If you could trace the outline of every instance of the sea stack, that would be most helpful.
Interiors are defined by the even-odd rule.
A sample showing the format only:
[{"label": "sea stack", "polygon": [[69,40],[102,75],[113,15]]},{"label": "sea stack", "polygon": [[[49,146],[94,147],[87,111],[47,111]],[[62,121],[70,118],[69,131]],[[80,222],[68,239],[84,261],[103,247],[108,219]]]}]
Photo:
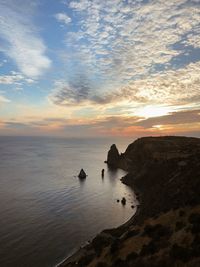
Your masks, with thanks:
[{"label": "sea stack", "polygon": [[82,168],[78,176],[80,179],[85,179],[87,175],[86,174],[84,170]]},{"label": "sea stack", "polygon": [[120,157],[119,152],[115,144],[113,144],[110,148],[109,152],[108,150],[107,160],[108,161],[106,161],[109,166],[113,167],[117,167]]}]

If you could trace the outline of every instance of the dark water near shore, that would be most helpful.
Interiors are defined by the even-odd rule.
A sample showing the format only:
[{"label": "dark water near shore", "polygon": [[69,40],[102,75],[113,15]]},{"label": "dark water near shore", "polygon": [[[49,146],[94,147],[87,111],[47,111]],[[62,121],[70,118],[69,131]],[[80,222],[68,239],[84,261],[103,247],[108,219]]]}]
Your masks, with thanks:
[{"label": "dark water near shore", "polygon": [[[39,267],[54,266],[87,240],[93,238],[100,230],[117,226],[125,222],[133,215],[134,211],[131,206],[135,201],[132,190],[121,183],[119,179],[125,174],[122,170],[114,171],[108,170],[104,162],[109,147],[114,140],[102,139],[90,140],[39,138],[0,137],[0,262],[0,267],[18,266]],[[86,180],[81,182],[75,176],[83,166],[88,175]],[[120,149],[124,150],[131,140],[117,140]],[[123,197],[127,198],[128,204],[124,207],[115,201]],[[105,168],[105,178],[101,178],[101,168]]]}]

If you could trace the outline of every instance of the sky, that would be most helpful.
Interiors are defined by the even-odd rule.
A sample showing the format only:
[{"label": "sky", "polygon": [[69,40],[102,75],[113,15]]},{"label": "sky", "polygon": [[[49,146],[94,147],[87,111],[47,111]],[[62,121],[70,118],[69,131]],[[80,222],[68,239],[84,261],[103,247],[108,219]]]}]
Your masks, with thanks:
[{"label": "sky", "polygon": [[51,0],[0,0],[0,135],[44,135],[68,137],[91,137],[122,136],[135,137],[151,135],[177,135],[200,136],[200,0]]}]

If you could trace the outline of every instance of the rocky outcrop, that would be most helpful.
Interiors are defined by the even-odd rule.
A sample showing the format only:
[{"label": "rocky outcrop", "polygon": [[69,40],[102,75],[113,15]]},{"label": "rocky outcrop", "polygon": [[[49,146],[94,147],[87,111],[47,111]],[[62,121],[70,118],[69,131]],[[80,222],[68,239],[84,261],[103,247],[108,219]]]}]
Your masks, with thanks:
[{"label": "rocky outcrop", "polygon": [[180,164],[185,164],[185,161],[197,152],[197,150],[200,151],[200,139],[196,138],[183,137],[169,136],[165,136],[161,137],[146,137],[140,138],[135,141],[127,147],[126,151],[121,156],[118,162],[120,162],[119,167],[123,167],[121,161],[127,162],[125,168],[129,171],[137,170],[135,171],[141,170],[145,165],[153,163],[157,163],[157,164],[171,161],[175,161]]},{"label": "rocky outcrop", "polygon": [[191,267],[200,266],[200,257],[199,253],[200,249],[200,139],[196,138],[178,137],[166,136],[168,137],[149,137],[141,138],[129,145],[124,154],[119,155],[116,159],[114,166],[128,170],[128,174],[121,181],[133,187],[135,192],[139,193],[140,206],[136,216],[126,224],[118,228],[103,231],[104,235],[92,242],[79,259],[76,258],[77,264],[74,260],[63,266],[79,266],[98,267],[102,266],[113,267],[136,267],[140,266],[151,267],[174,267],[172,266]]},{"label": "rocky outcrop", "polygon": [[109,152],[108,150],[107,160],[108,161],[106,161],[109,166],[112,167],[117,167],[119,163],[120,157],[119,152],[115,144],[113,144],[110,148]]},{"label": "rocky outcrop", "polygon": [[78,176],[80,179],[85,179],[87,175],[86,174],[84,170],[82,168]]},{"label": "rocky outcrop", "polygon": [[129,146],[124,154],[124,158],[129,162],[128,168],[129,172],[126,176],[122,178],[122,182],[133,187],[138,189],[142,194],[142,205],[136,221],[141,222],[146,218],[153,216],[155,216],[161,212],[186,206],[200,204],[200,152],[200,139],[196,138],[178,137],[146,137],[137,140]]},{"label": "rocky outcrop", "polygon": [[126,198],[124,196],[121,201],[122,205],[126,205]]}]

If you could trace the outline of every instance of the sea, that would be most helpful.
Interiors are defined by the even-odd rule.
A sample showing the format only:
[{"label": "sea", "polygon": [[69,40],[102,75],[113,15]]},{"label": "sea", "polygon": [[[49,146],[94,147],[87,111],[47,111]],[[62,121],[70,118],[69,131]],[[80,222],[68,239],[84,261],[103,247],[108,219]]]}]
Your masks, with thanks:
[{"label": "sea", "polygon": [[[123,170],[110,170],[104,162],[111,144],[116,143],[121,153],[134,140],[121,138],[102,138],[84,139],[41,137],[0,137],[0,267],[53,267],[60,263],[97,234],[104,229],[116,227],[126,222],[135,213],[136,209],[130,206],[136,206],[137,202],[135,195],[132,189],[121,183],[120,178],[126,174]],[[80,180],[77,176],[82,167],[88,175],[85,180]],[[124,207],[119,201],[124,196],[128,201]],[[101,171],[104,167],[105,171],[104,179],[101,176]]]}]

